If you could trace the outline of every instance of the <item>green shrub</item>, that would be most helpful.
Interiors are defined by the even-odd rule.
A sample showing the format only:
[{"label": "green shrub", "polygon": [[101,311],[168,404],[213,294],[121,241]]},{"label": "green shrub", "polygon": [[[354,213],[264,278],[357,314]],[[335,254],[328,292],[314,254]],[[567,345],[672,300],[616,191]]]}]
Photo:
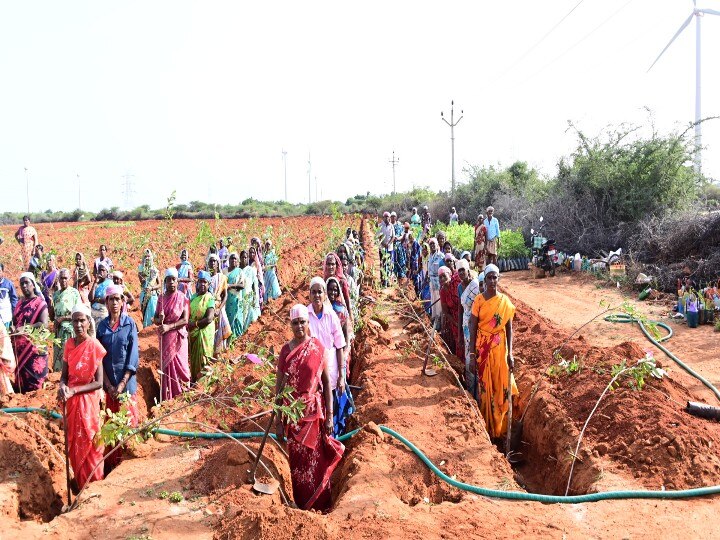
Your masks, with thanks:
[{"label": "green shrub", "polygon": [[516,258],[525,257],[530,255],[530,249],[525,245],[525,240],[520,229],[516,230],[502,230],[500,234],[500,247],[498,251],[498,258]]},{"label": "green shrub", "polygon": [[456,225],[449,226],[440,221],[436,221],[431,230],[431,234],[435,235],[440,230],[444,231],[447,236],[447,240],[451,243],[453,247],[461,251],[473,251],[474,243],[474,226],[468,223],[460,223]]}]

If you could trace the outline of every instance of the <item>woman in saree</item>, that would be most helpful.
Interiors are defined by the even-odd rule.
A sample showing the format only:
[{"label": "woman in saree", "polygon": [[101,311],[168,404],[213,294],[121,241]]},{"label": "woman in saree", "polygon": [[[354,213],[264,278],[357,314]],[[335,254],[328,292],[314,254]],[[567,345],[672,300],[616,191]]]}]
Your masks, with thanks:
[{"label": "woman in saree", "polygon": [[74,479],[78,489],[82,489],[85,483],[103,479],[103,448],[98,446],[94,439],[100,428],[100,393],[103,377],[103,358],[106,352],[100,342],[88,334],[90,323],[90,310],[83,304],[78,304],[72,311],[72,321],[75,337],[68,339],[64,353],[64,359],[58,393],[58,400],[65,403],[65,429],[67,433],[67,449],[70,463],[74,472]]},{"label": "woman in saree", "polygon": [[6,326],[0,322],[0,396],[14,393],[10,375],[15,372],[16,362],[10,336]]},{"label": "woman in saree", "polygon": [[419,288],[419,297],[422,302],[424,309],[429,318],[431,315],[431,297],[428,264],[430,252],[429,244],[426,242],[422,244],[421,253],[421,269],[417,278],[417,285]]},{"label": "woman in saree", "polygon": [[478,271],[482,271],[485,264],[485,245],[487,233],[487,227],[484,223],[484,216],[479,213],[474,229],[475,234],[474,241],[474,256],[475,266]]},{"label": "woman in saree", "polygon": [[415,291],[419,295],[420,288],[419,290],[417,277],[420,272],[422,260],[421,251],[421,247],[414,234],[411,230],[407,236],[406,250],[408,263],[408,277],[414,285]]},{"label": "woman in saree", "polygon": [[472,277],[468,262],[465,260],[458,261],[458,272],[461,282],[458,288],[458,292],[460,297],[460,302],[458,322],[460,329],[459,333],[462,337],[464,344],[465,377],[466,387],[469,392],[477,398],[475,379],[475,372],[470,369],[470,355],[472,348],[470,345],[470,319],[472,311],[472,306],[475,298],[481,291],[480,283],[478,279]]},{"label": "woman in saree", "polygon": [[178,273],[178,290],[184,294],[185,294],[188,299],[192,296],[191,285],[194,279],[193,268],[191,262],[190,264],[187,248],[180,251],[180,263],[176,266]]},{"label": "woman in saree", "polygon": [[470,342],[473,346],[470,358],[470,369],[475,370],[477,379],[480,409],[485,421],[487,431],[491,438],[501,438],[507,431],[508,393],[509,387],[513,396],[519,395],[512,372],[514,368],[512,320],[515,312],[515,307],[507,296],[497,291],[499,268],[491,263],[485,269],[485,292],[477,295],[472,307],[472,315],[470,319]]},{"label": "woman in saree", "polygon": [[208,290],[215,296],[215,322],[214,353],[217,354],[227,349],[227,340],[232,334],[232,332],[225,308],[228,291],[227,287],[228,283],[227,276],[221,271],[221,261],[218,255],[211,255],[209,259],[209,264],[211,277]]},{"label": "woman in saree", "polygon": [[[35,346],[32,341],[22,334],[15,334],[12,339],[16,354],[16,362],[15,379],[16,391],[21,393],[41,389],[48,374],[48,357],[47,350]],[[13,316],[14,333],[25,327],[40,328],[49,326],[49,311],[38,286],[32,273],[26,272],[20,275],[20,287],[23,297],[17,303]]]},{"label": "woman in saree", "polygon": [[143,260],[141,264],[138,268],[138,277],[142,288],[140,296],[140,307],[143,318],[143,328],[150,326],[156,310],[157,302],[157,297],[161,287],[159,273],[154,263],[154,257],[150,249],[146,249],[143,256]]},{"label": "woman in saree", "polygon": [[346,344],[343,350],[348,378],[350,377],[351,369],[351,348],[353,337],[353,330],[349,325],[350,316],[349,311],[343,301],[340,284],[336,277],[331,276],[326,282],[327,297],[341,324],[342,329]]},{"label": "woman in saree", "polygon": [[189,318],[189,303],[184,293],[180,292],[178,286],[178,271],[174,268],[170,268],[165,271],[164,285],[166,291],[159,297],[154,322],[158,327],[160,352],[161,390],[161,400],[169,400],[182,393],[189,386],[190,378],[190,371],[188,357],[188,335],[187,326]]},{"label": "woman in saree", "polygon": [[111,277],[113,284],[122,288],[123,292],[124,301],[123,306],[123,313],[127,313],[128,309],[134,305],[135,301],[135,297],[124,282],[124,274],[118,270],[112,271]]},{"label": "woman in saree", "polygon": [[444,255],[439,250],[438,240],[431,237],[428,241],[429,250],[430,250],[427,267],[430,293],[431,308],[431,319],[437,328],[442,311],[440,303],[440,294],[439,269],[444,263]]},{"label": "woman in saree", "polygon": [[276,269],[278,261],[278,257],[272,245],[272,242],[269,238],[265,243],[264,267],[265,299],[266,302],[271,299],[276,299],[281,295],[281,291]]},{"label": "woman in saree", "polygon": [[[253,286],[256,282],[256,275],[250,275],[244,270],[248,268],[247,252],[243,251],[240,255],[235,252],[231,253],[228,260],[228,294],[226,306],[226,310],[232,333],[236,337],[244,334],[250,324],[251,312],[254,308]],[[242,258],[242,268],[239,266]],[[254,271],[251,267],[250,272]]]},{"label": "woman in saree", "polygon": [[259,304],[261,309],[264,302],[265,289],[264,278],[264,274],[261,256],[257,247],[253,243],[248,250],[248,256],[249,264],[256,272],[259,290]]},{"label": "woman in saree", "polygon": [[195,382],[202,376],[202,372],[209,359],[213,356],[214,348],[215,326],[215,296],[207,290],[211,277],[208,271],[199,271],[196,283],[196,291],[190,302],[189,322],[187,326],[188,332],[190,363],[191,381]]},{"label": "woman in saree", "polygon": [[97,275],[101,264],[105,265],[108,271],[108,274],[112,272],[114,267],[113,262],[107,255],[108,249],[105,244],[101,244],[98,253],[98,257],[94,261],[93,271],[93,275]]},{"label": "woman in saree", "polygon": [[255,267],[250,265],[250,260],[248,251],[242,250],[239,255],[239,266],[242,272],[241,277],[244,278],[245,287],[242,291],[241,300],[245,306],[246,314],[245,331],[251,323],[257,321],[260,316],[260,285]]},{"label": "woman in saree", "polygon": [[113,281],[109,276],[108,268],[102,262],[98,265],[96,274],[90,292],[89,297],[91,301],[91,313],[95,329],[102,320],[108,316],[108,312],[105,303],[105,297],[108,286],[112,285]]},{"label": "woman in saree", "polygon": [[57,260],[55,255],[51,253],[46,260],[46,268],[41,272],[40,282],[42,293],[48,306],[51,307],[53,300],[54,293],[59,290],[59,284],[58,280],[59,274],[59,270],[57,267]]},{"label": "woman in saree", "polygon": [[15,238],[21,247],[22,265],[23,270],[29,268],[30,261],[35,251],[35,247],[39,243],[38,236],[36,229],[31,226],[29,216],[23,216],[23,225],[19,228],[15,234]]},{"label": "woman in saree", "polygon": [[350,304],[349,308],[354,321],[359,319],[360,288],[358,283],[350,274],[349,262],[345,255],[340,256],[341,265],[344,275],[349,287],[350,295]]},{"label": "woman in saree", "polygon": [[460,300],[458,290],[461,281],[458,273],[448,266],[444,266],[439,269],[439,277],[441,286],[440,293],[440,300],[442,312],[442,336],[449,348],[451,353],[462,359],[464,356],[464,344],[460,334],[458,322],[459,318]]},{"label": "woman in saree", "polygon": [[84,304],[90,306],[89,294],[90,290],[91,280],[89,269],[83,254],[78,252],[75,256],[75,265],[73,286],[80,294]]},{"label": "woman in saree", "polygon": [[331,490],[330,479],[344,452],[344,445],[331,437],[333,429],[333,402],[329,369],[325,359],[325,351],[321,342],[315,337],[311,337],[308,308],[298,303],[289,311],[293,338],[283,346],[278,360],[276,381],[276,397],[286,385],[293,388],[292,399],[302,401],[305,405],[300,419],[294,424],[279,415],[276,422],[276,435],[281,442],[286,435],[288,449],[294,501],[300,509],[326,511],[331,507]]},{"label": "woman in saree", "polygon": [[65,344],[69,338],[74,337],[74,333],[72,323],[72,311],[75,306],[83,302],[78,290],[70,286],[70,273],[68,269],[64,268],[59,271],[58,279],[60,290],[54,293],[52,304],[49,309],[50,318],[54,321],[54,333],[59,342],[53,344],[53,371],[58,372],[62,370],[64,348]]},{"label": "woman in saree", "polygon": [[[139,361],[138,332],[136,323],[124,310],[123,286],[113,284],[107,288],[105,298],[108,316],[99,323],[97,330],[97,338],[106,351],[103,361],[103,386],[105,394],[105,407],[116,414],[121,408],[125,407],[128,412],[131,427],[137,427],[140,417],[136,399],[137,383],[136,375]],[[105,470],[106,475],[122,461],[122,449],[114,450],[114,447],[106,447]]]},{"label": "woman in saree", "polygon": [[[341,286],[341,291],[343,299],[344,305],[351,308],[350,292],[350,288],[344,274],[342,264],[338,256],[335,252],[328,252],[324,260],[323,267],[323,278],[326,280],[331,277],[336,277]],[[354,322],[351,309],[349,311],[349,322],[350,328],[354,328]]]}]

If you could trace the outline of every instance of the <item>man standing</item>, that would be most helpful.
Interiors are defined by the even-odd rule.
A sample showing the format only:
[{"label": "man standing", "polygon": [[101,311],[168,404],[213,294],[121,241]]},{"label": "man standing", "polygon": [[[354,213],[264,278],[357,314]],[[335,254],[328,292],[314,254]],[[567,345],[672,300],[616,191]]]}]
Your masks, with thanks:
[{"label": "man standing", "polygon": [[30,261],[35,251],[35,247],[39,243],[37,231],[30,224],[30,219],[27,215],[23,217],[23,226],[20,227],[15,234],[15,239],[21,246],[22,265],[23,271],[27,270],[29,267]]},{"label": "man standing", "polygon": [[459,221],[459,217],[456,211],[456,207],[452,207],[449,216],[449,226],[456,225],[457,225]]},{"label": "man standing", "polygon": [[483,222],[483,223],[486,228],[486,240],[485,244],[486,258],[486,264],[496,264],[497,260],[497,253],[500,248],[500,234],[499,221],[494,215],[494,208],[490,206],[486,209],[487,216]]},{"label": "man standing", "polygon": [[5,327],[9,329],[12,319],[12,315],[14,312],[18,299],[13,282],[4,275],[4,264],[0,263],[0,320]]},{"label": "man standing", "polygon": [[390,221],[390,212],[383,212],[383,220],[380,226],[380,246],[379,253],[381,264],[381,285],[386,288],[389,284],[389,280],[392,272],[393,255],[395,236],[395,227]]}]

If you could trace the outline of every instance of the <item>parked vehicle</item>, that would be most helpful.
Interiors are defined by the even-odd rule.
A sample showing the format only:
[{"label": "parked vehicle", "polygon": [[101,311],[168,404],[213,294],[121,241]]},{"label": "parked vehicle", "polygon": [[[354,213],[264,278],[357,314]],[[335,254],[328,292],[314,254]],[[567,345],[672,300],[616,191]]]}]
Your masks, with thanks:
[{"label": "parked vehicle", "polygon": [[542,229],[544,226],[542,215],[540,219],[541,224],[538,230],[531,229],[531,242],[532,262],[535,267],[541,268],[550,273],[551,277],[555,275],[555,270],[558,265],[558,256],[554,239],[550,239],[542,235]]}]

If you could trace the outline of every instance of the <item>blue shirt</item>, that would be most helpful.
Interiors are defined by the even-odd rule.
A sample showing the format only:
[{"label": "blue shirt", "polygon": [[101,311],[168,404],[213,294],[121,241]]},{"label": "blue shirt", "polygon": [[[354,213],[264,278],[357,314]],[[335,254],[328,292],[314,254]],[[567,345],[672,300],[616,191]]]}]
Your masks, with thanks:
[{"label": "blue shirt", "polygon": [[499,222],[497,218],[493,217],[490,221],[486,218],[484,220],[484,224],[487,229],[487,240],[493,240],[500,236]]},{"label": "blue shirt", "polygon": [[18,297],[13,282],[4,276],[0,281],[0,317],[2,318],[2,322],[7,325],[12,322],[12,316],[18,301]]},{"label": "blue shirt", "polygon": [[121,314],[118,329],[114,332],[110,326],[109,316],[102,320],[98,325],[96,336],[107,352],[103,360],[103,370],[112,385],[117,386],[123,378],[126,370],[132,373],[127,383],[125,391],[132,395],[136,394],[137,383],[135,374],[137,370],[139,360],[138,347],[138,334],[137,327],[133,319],[126,314]]}]

